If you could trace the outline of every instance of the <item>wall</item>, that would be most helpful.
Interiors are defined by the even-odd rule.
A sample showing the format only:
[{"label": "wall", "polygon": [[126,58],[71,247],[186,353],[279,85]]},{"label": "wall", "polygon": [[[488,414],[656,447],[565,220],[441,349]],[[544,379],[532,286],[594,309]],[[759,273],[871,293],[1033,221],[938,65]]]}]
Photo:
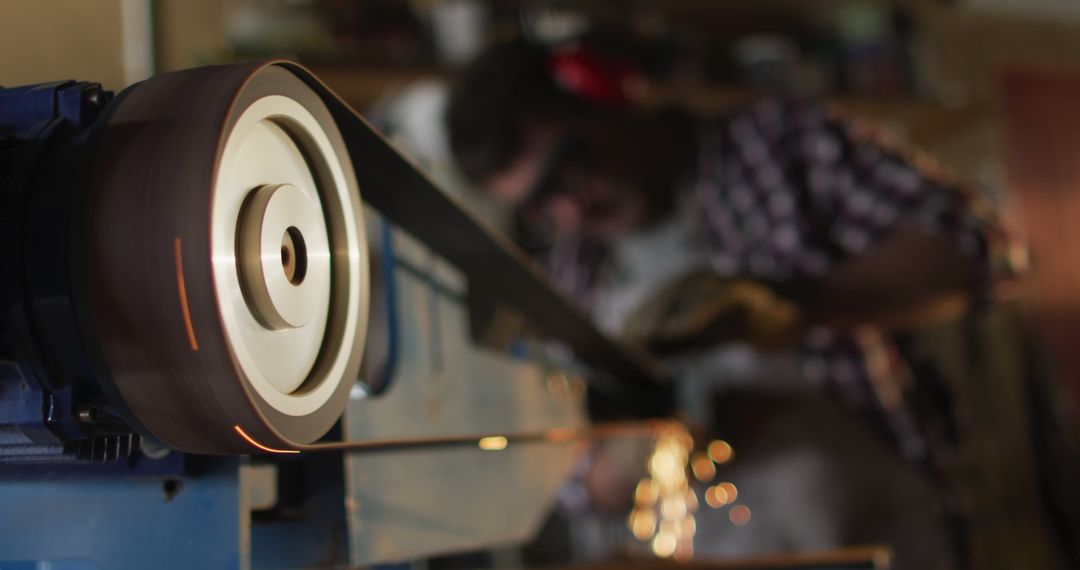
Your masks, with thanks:
[{"label": "wall", "polygon": [[98,81],[110,89],[118,89],[150,75],[153,70],[149,0],[36,0],[30,1],[0,0],[0,50],[5,54],[0,60],[0,85],[9,86],[62,79],[80,79]]}]

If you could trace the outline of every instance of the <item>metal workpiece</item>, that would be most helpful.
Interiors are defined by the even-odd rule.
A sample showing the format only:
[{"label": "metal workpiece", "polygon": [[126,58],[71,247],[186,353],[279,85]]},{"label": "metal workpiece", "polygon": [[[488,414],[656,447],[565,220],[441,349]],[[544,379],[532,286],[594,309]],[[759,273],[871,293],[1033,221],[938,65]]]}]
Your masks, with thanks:
[{"label": "metal workpiece", "polygon": [[302,190],[288,183],[261,186],[252,193],[239,213],[234,248],[223,242],[220,247],[226,250],[235,249],[236,255],[223,257],[223,273],[237,274],[248,311],[265,329],[276,332],[310,326],[320,331],[325,325],[329,308],[331,271],[330,244],[318,195],[313,189]]}]

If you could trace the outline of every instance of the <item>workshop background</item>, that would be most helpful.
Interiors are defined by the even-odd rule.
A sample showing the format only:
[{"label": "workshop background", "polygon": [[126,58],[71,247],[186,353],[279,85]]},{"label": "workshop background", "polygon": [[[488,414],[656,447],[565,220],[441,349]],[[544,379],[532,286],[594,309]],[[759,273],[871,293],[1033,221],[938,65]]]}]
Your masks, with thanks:
[{"label": "workshop background", "polygon": [[[487,45],[523,36],[551,43],[590,31],[623,38],[648,73],[650,99],[681,102],[708,112],[732,109],[764,93],[791,93],[841,102],[856,115],[882,123],[896,138],[924,149],[961,180],[985,193],[1017,237],[1009,259],[1026,273],[999,308],[961,322],[924,331],[918,339],[925,351],[939,356],[954,403],[962,443],[948,473],[975,526],[966,547],[973,568],[1073,567],[1080,562],[1080,517],[1077,510],[1075,405],[1080,403],[1080,197],[1080,4],[1070,0],[635,0],[612,2],[597,0],[362,0],[0,0],[0,84],[9,86],[67,78],[96,80],[115,90],[155,74],[196,66],[274,56],[300,60],[350,104],[382,124],[444,184],[487,217],[500,215],[455,174],[448,151],[425,121],[438,118],[424,86],[441,86]],[[522,566],[551,545],[542,541],[526,548],[502,547],[429,560],[413,567]],[[587,540],[610,544],[611,534],[590,526]]]}]

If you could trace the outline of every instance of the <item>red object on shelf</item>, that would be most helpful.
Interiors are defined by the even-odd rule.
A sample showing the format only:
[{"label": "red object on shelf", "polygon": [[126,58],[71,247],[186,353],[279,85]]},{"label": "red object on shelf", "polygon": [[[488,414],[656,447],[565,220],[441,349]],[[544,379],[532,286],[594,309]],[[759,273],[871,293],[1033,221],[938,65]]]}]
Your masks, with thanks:
[{"label": "red object on shelf", "polygon": [[639,66],[632,60],[603,52],[578,44],[555,50],[549,61],[549,69],[556,82],[567,91],[586,101],[604,106],[615,107],[627,107],[644,95],[646,84],[645,76]]}]

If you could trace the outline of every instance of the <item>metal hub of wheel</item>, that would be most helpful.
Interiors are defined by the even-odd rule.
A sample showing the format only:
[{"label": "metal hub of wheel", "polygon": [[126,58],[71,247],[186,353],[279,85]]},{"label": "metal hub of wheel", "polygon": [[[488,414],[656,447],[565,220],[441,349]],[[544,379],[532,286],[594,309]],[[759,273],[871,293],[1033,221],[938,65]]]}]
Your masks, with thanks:
[{"label": "metal hub of wheel", "polygon": [[[347,321],[335,329],[326,327],[333,298],[333,281],[356,282],[365,263],[358,252],[366,249],[360,219],[352,217],[354,197],[328,138],[310,113],[293,99],[272,95],[257,100],[241,114],[226,141],[213,194],[211,233],[214,284],[227,338],[235,358],[256,392],[279,412],[294,416],[308,415],[325,403],[336,387],[331,379],[340,378],[350,351],[357,345],[356,326]],[[360,304],[359,289],[338,288],[354,299],[337,299],[337,309]],[[334,259],[330,243],[351,244],[348,255]],[[361,313],[353,310],[350,321]]]}]

